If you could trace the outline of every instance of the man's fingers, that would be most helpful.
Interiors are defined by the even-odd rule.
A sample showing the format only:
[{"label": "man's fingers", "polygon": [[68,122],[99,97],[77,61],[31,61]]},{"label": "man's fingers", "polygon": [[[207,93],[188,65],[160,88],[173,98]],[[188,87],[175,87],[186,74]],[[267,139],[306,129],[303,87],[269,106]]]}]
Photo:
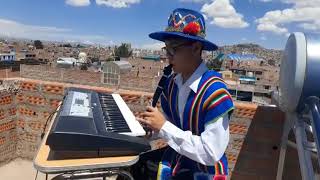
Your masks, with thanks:
[{"label": "man's fingers", "polygon": [[146,109],[148,112],[153,112],[157,111],[157,108],[155,108],[151,106],[147,106]]},{"label": "man's fingers", "polygon": [[142,115],[144,117],[150,117],[154,116],[153,112],[143,112]]},{"label": "man's fingers", "polygon": [[137,118],[135,119],[141,123],[141,124],[145,124],[146,125],[147,124],[147,120],[142,118]]},{"label": "man's fingers", "polygon": [[153,118],[151,117],[147,117],[144,119],[141,118],[137,119],[137,120],[142,123],[147,125],[151,125],[153,121]]},{"label": "man's fingers", "polygon": [[145,120],[146,118],[147,125],[151,125],[152,123],[153,118],[151,117],[146,117]]},{"label": "man's fingers", "polygon": [[143,118],[137,117],[136,116],[136,120],[140,122],[141,121],[143,121]]},{"label": "man's fingers", "polygon": [[142,123],[147,124],[148,121],[146,119],[140,118],[136,118],[136,120]]}]

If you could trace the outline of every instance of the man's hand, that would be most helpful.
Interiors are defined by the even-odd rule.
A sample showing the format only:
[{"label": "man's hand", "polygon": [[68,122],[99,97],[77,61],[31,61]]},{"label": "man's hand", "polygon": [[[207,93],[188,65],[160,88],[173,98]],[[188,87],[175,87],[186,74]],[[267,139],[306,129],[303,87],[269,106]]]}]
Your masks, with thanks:
[{"label": "man's hand", "polygon": [[166,120],[165,119],[162,113],[156,108],[154,108],[150,106],[148,106],[146,112],[142,113],[143,119],[139,118],[138,121],[146,125],[150,128],[156,132],[159,132]]},{"label": "man's hand", "polygon": [[160,139],[153,141],[153,142],[152,146],[153,144],[153,149],[160,149],[165,147],[168,146],[167,142],[163,139]]}]

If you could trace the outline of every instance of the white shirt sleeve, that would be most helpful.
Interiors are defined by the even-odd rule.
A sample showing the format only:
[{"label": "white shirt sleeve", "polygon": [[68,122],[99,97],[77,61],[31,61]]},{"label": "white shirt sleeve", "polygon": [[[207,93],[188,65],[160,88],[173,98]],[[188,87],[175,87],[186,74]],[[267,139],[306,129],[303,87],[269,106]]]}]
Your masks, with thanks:
[{"label": "white shirt sleeve", "polygon": [[159,136],[167,141],[168,145],[176,151],[176,152],[204,165],[211,166],[220,160],[226,149],[229,141],[229,119],[227,114],[216,121],[216,122],[210,124],[205,127],[205,130],[200,136],[194,135],[193,136],[191,131],[184,131],[177,127],[173,124],[167,120],[159,132]]}]

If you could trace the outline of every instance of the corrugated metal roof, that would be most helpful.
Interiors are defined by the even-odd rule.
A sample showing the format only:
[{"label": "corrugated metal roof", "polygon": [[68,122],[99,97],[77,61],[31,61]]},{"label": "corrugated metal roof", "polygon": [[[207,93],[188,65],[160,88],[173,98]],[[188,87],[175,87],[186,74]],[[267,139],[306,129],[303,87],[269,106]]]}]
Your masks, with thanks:
[{"label": "corrugated metal roof", "polygon": [[257,56],[253,54],[228,54],[227,57],[228,59],[240,61],[255,60],[259,60]]},{"label": "corrugated metal roof", "polygon": [[239,80],[242,81],[251,81],[255,82],[256,80],[256,78],[254,77],[244,76],[240,76]]},{"label": "corrugated metal roof", "polygon": [[155,60],[160,60],[160,55],[145,55],[147,56],[143,56],[142,59],[146,59]]},{"label": "corrugated metal roof", "polygon": [[112,63],[114,63],[118,65],[119,66],[126,66],[130,65],[131,67],[131,64],[127,61],[112,61]]},{"label": "corrugated metal roof", "polygon": [[128,61],[123,61],[119,60],[121,61],[111,61],[104,63],[103,68],[105,70],[109,67],[113,65],[113,66],[115,65],[119,68],[120,72],[129,72],[131,70],[132,66]]}]

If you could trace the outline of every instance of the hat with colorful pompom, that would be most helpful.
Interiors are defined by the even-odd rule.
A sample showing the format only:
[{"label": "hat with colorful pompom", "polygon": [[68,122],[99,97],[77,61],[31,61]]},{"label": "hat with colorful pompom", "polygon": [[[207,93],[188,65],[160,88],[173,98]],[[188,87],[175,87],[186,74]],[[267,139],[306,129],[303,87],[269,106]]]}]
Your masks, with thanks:
[{"label": "hat with colorful pompom", "polygon": [[163,41],[173,38],[180,38],[192,41],[198,41],[202,43],[203,45],[203,50],[213,51],[218,49],[217,45],[205,39],[206,33],[205,19],[204,18],[202,14],[196,11],[188,9],[180,8],[178,8],[173,11],[168,20],[168,24],[167,28],[163,31],[156,32],[149,34],[149,37],[156,40]]}]

